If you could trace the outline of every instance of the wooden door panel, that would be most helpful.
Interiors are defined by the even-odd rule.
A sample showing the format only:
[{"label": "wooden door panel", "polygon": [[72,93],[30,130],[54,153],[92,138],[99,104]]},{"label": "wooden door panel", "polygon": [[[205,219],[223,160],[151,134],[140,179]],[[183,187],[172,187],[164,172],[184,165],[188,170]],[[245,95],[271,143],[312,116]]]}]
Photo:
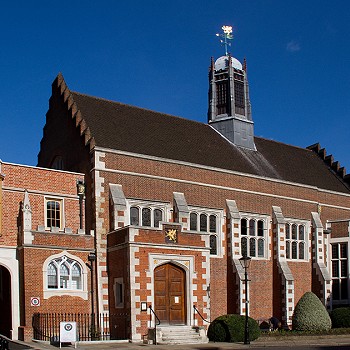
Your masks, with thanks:
[{"label": "wooden door panel", "polygon": [[185,324],[185,272],[180,268],[171,264],[165,264],[155,269],[154,275],[155,277],[155,283],[154,287],[155,293],[155,310],[162,323],[177,324]]}]

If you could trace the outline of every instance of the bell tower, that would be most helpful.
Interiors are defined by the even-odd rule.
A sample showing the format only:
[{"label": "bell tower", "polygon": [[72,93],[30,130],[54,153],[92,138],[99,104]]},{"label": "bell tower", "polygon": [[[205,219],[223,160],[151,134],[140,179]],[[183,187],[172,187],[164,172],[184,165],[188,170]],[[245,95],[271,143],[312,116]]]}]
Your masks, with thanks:
[{"label": "bell tower", "polygon": [[225,47],[225,55],[215,60],[212,57],[209,73],[209,96],[208,123],[220,133],[235,145],[249,149],[256,150],[254,142],[254,125],[251,114],[251,109],[247,76],[247,69],[245,59],[243,65],[235,58],[228,53],[227,48],[233,38],[232,33],[232,27],[228,26],[222,26],[223,34],[216,34],[222,38],[221,42]]}]

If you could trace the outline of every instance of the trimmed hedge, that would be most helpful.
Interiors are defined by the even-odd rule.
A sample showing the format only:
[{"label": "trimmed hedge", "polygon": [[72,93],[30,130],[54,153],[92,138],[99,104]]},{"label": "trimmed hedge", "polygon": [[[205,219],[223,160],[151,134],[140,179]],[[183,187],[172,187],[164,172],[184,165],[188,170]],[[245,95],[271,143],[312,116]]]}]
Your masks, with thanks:
[{"label": "trimmed hedge", "polygon": [[292,329],[299,331],[327,331],[331,329],[332,323],[329,315],[326,309],[322,303],[319,299],[315,294],[311,292],[307,292],[301,297],[296,306],[294,312],[292,320]]},{"label": "trimmed hedge", "polygon": [[330,315],[332,322],[333,329],[334,328],[350,328],[350,307],[341,307],[333,310]]},{"label": "trimmed hedge", "polygon": [[[234,314],[228,314],[219,317],[214,320],[210,325],[208,329],[207,335],[210,341],[221,342],[243,342],[244,340],[245,316]],[[253,319],[249,317],[248,320],[249,336],[249,340],[252,341],[256,339],[260,336],[260,330],[257,322]]]}]

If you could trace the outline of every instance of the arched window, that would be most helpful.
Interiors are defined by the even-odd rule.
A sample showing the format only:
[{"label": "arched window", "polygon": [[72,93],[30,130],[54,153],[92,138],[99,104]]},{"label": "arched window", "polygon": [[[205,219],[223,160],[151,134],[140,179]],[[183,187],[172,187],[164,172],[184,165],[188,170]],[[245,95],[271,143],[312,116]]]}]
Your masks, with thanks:
[{"label": "arched window", "polygon": [[[265,221],[263,220],[252,219],[242,218],[240,222],[241,222],[241,244],[245,244],[245,247],[242,246],[241,252],[247,254],[252,257],[264,258],[266,253],[265,250],[265,242],[267,238],[265,236],[266,232],[265,227]],[[247,236],[248,234],[251,238],[242,240],[244,239],[242,238]]]},{"label": "arched window", "polygon": [[207,215],[205,214],[200,214],[200,231],[205,232],[207,232],[208,229],[207,224]]},{"label": "arched window", "polygon": [[285,226],[286,234],[285,232],[286,236],[286,239],[290,239],[290,226],[291,225],[287,224]]},{"label": "arched window", "polygon": [[50,263],[48,266],[47,277],[48,284],[48,288],[52,288],[57,289],[58,287],[58,277],[57,268],[55,264],[54,263]]},{"label": "arched window", "polygon": [[133,225],[138,226],[139,224],[139,208],[137,207],[131,207],[130,210],[130,224]]},{"label": "arched window", "polygon": [[151,210],[148,208],[143,208],[142,211],[142,226],[151,226]]},{"label": "arched window", "polygon": [[247,235],[247,219],[241,219],[241,235]]},{"label": "arched window", "polygon": [[255,220],[251,219],[250,221],[249,219],[249,235],[251,236],[255,236]]},{"label": "arched window", "polygon": [[286,259],[296,259],[305,260],[307,257],[307,252],[306,248],[307,246],[305,238],[306,238],[305,229],[305,225],[301,224],[291,223],[285,223],[286,239],[286,246],[285,244],[286,252]]},{"label": "arched window", "polygon": [[54,259],[48,264],[47,273],[47,288],[52,289],[58,289],[81,290],[82,288],[82,270],[80,264],[76,261],[65,256]]},{"label": "arched window", "polygon": [[162,211],[159,209],[155,209],[153,215],[154,213],[154,227],[159,227],[159,224],[162,220]]},{"label": "arched window", "polygon": [[216,235],[210,235],[210,254],[213,255],[217,255],[217,239]]},{"label": "arched window", "polygon": [[259,237],[264,237],[264,221],[260,220],[258,222],[257,232]]},{"label": "arched window", "polygon": [[191,213],[190,216],[190,230],[197,231],[197,214],[195,213]]},{"label": "arched window", "polygon": [[216,216],[214,215],[210,215],[209,220],[209,226],[210,232],[216,232]]}]

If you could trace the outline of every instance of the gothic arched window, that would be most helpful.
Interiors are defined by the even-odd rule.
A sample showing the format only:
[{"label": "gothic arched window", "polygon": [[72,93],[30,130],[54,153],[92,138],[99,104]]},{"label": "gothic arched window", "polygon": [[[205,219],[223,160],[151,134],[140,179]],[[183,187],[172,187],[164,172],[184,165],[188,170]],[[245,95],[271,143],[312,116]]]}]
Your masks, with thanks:
[{"label": "gothic arched window", "polygon": [[47,288],[52,289],[61,289],[78,290],[82,289],[82,270],[80,264],[76,261],[65,256],[54,259],[48,264],[47,273]]},{"label": "gothic arched window", "polygon": [[137,207],[131,207],[130,210],[130,224],[133,225],[138,226],[139,224],[139,208]]},{"label": "gothic arched window", "polygon": [[197,214],[195,213],[191,213],[190,216],[190,230],[195,231],[197,231]]},{"label": "gothic arched window", "polygon": [[142,211],[142,226],[151,226],[151,210],[148,208],[143,208]]}]

